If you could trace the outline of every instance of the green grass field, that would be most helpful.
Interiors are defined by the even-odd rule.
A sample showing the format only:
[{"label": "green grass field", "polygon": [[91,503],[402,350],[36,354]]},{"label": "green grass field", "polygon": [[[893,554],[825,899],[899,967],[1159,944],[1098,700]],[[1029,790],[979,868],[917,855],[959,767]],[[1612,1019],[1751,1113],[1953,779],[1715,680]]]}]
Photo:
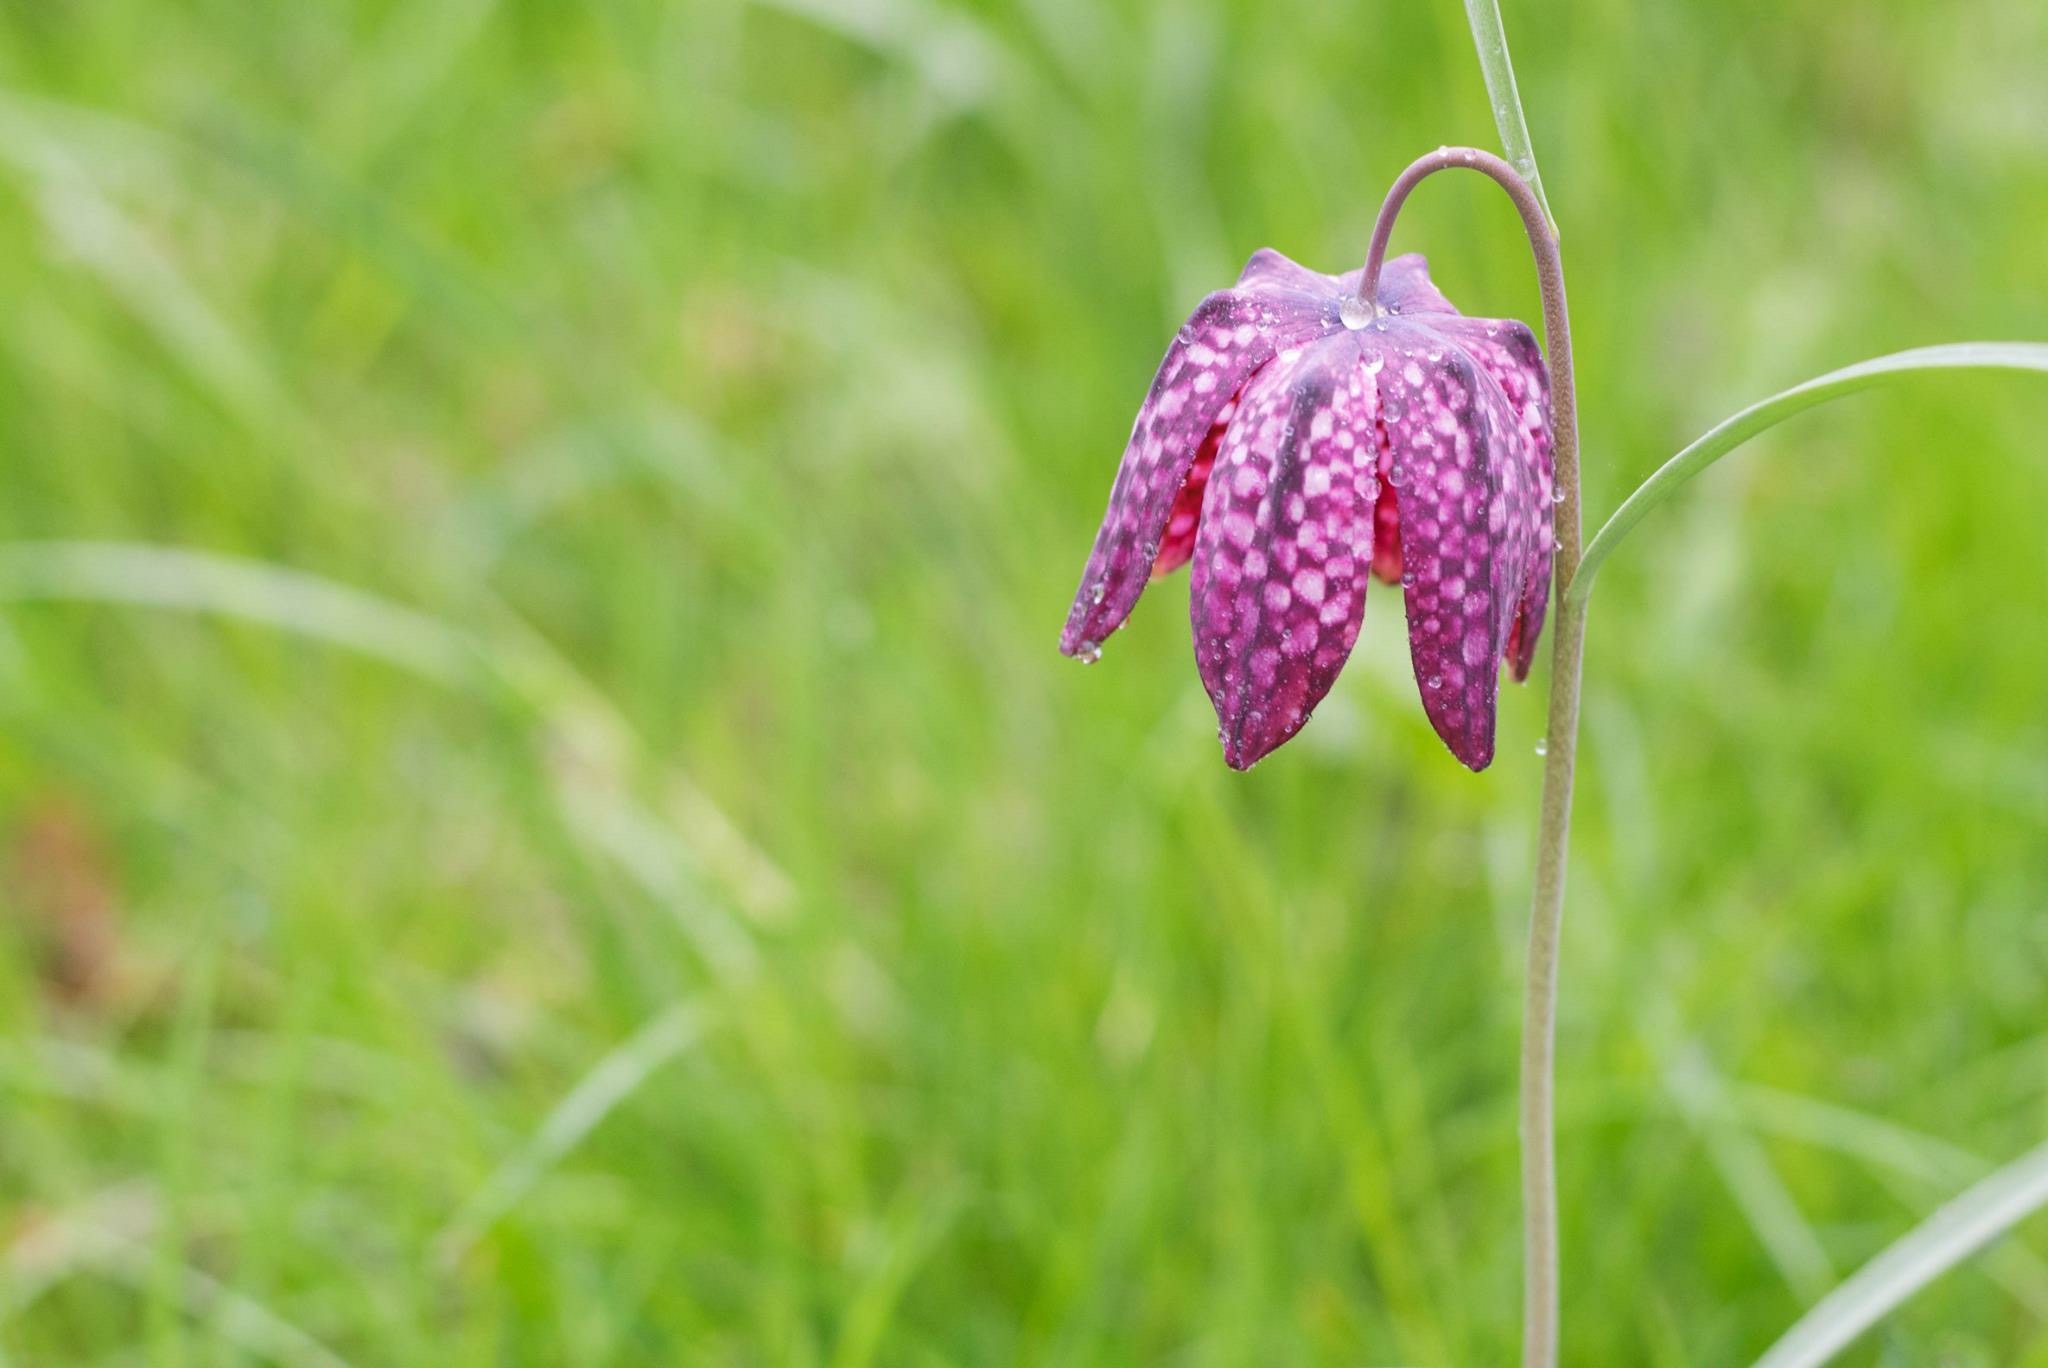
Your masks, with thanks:
[{"label": "green grass field", "polygon": [[[7,1364],[1502,1364],[1515,1352],[1521,1288],[1513,1087],[1544,673],[1504,700],[1499,762],[1474,778],[1442,751],[1414,696],[1395,591],[1378,591],[1349,671],[1304,736],[1246,777],[1225,770],[1188,648],[1184,578],[1158,587],[1092,671],[1053,648],[1135,406],[1179,319],[1265,243],[1331,272],[1358,264],[1383,187],[1419,151],[1495,137],[1458,4],[886,0],[313,0],[275,5],[7,0],[0,17],[0,1350]],[[1736,1365],[1938,1204],[2048,1129],[2048,383],[1933,379],[1807,415],[1720,466],[1635,536],[1595,595],[1561,1028],[1566,1362]],[[1727,410],[1822,369],[1921,342],[2048,333],[2048,8],[2021,0],[1509,5],[1507,21],[1573,291],[1591,516]],[[1910,1304],[1844,1360],[1889,1365],[2048,1365],[2048,1221],[2038,1219]],[[1420,191],[1396,236],[1468,312],[1532,316],[1534,279],[1507,203],[1475,176]]]}]

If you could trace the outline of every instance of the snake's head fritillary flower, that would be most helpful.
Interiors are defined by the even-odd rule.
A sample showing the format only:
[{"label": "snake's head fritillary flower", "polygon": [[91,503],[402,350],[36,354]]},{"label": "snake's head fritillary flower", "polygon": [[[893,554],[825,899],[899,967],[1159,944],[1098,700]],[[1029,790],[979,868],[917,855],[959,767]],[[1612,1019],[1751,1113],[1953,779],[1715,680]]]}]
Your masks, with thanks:
[{"label": "snake's head fritillary flower", "polygon": [[1419,254],[1387,261],[1372,305],[1358,298],[1359,274],[1324,276],[1267,249],[1254,254],[1236,285],[1205,298],[1171,344],[1138,416],[1061,642],[1063,653],[1091,661],[1128,616],[1149,580],[1191,562],[1191,614],[1198,669],[1217,712],[1227,764],[1244,770],[1299,731],[1354,648],[1370,574],[1404,585],[1411,659],[1427,716],[1454,756],[1476,771],[1492,761],[1499,673],[1504,658],[1519,681],[1527,675],[1546,609],[1553,545],[1552,427],[1547,373],[1533,334],[1523,323],[1462,317],[1430,281]]}]

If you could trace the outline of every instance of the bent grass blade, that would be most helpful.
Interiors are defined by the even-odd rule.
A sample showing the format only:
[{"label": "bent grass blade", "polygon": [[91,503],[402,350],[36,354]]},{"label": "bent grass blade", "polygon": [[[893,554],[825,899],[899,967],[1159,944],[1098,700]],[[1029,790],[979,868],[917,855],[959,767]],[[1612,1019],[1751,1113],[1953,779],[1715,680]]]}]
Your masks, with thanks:
[{"label": "bent grass blade", "polygon": [[1943,1206],[1821,1300],[1758,1360],[1755,1368],[1811,1368],[1827,1362],[1885,1315],[2026,1217],[2048,1205],[2048,1142],[2044,1142]]},{"label": "bent grass blade", "polygon": [[1934,371],[2030,371],[2048,374],[2048,344],[2024,342],[1966,342],[1919,348],[1874,358],[1816,377],[1756,403],[1727,418],[1671,458],[1629,496],[1591,539],[1563,598],[1581,605],[1589,595],[1594,574],[1631,530],[1689,479],[1762,432],[1805,410],[1846,395]]}]

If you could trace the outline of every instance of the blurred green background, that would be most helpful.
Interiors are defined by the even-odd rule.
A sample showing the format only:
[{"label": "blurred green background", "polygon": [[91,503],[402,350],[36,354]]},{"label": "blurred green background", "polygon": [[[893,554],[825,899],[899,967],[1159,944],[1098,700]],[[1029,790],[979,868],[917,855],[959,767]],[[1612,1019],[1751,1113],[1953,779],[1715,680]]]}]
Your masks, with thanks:
[{"label": "blurred green background", "polygon": [[[895,0],[308,0],[282,5],[5,0],[0,34],[0,1354],[17,1363],[1483,1364],[1511,1356],[1520,1299],[1513,1078],[1543,673],[1504,702],[1500,761],[1474,778],[1430,734],[1406,668],[1397,593],[1379,590],[1349,672],[1305,735],[1247,777],[1225,771],[1187,644],[1184,578],[1157,587],[1093,671],[1053,651],[1132,413],[1173,326],[1263,243],[1334,272],[1358,263],[1383,185],[1420,150],[1494,136],[1459,5]],[[1889,1239],[2048,1129],[2048,386],[2017,378],[1928,381],[1809,414],[1706,476],[1611,563],[1594,604],[1561,1031],[1567,1357],[1570,1363],[1739,1363]],[[1821,369],[1905,345],[2048,332],[2048,7],[2011,0],[1511,4],[1506,16],[1573,288],[1592,514],[1725,411]],[[1860,1344],[1852,1363],[2048,1364],[2048,1223],[2036,1220]],[[1478,178],[1442,177],[1417,196],[1397,237],[1468,312],[1532,316],[1532,273],[1511,212]]]}]

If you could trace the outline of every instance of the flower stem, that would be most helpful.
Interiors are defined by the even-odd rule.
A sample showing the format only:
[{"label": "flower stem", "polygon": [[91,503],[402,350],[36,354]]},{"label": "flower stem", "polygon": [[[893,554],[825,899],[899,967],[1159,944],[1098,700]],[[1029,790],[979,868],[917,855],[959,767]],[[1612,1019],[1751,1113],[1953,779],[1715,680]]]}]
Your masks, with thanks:
[{"label": "flower stem", "polygon": [[1555,1368],[1558,1354],[1559,1267],[1554,1134],[1555,1029],[1560,938],[1579,711],[1586,602],[1562,593],[1577,573],[1581,552],[1580,470],[1574,379],[1568,311],[1557,240],[1539,194],[1504,159],[1473,148],[1442,148],[1411,163],[1389,190],[1376,223],[1361,281],[1360,297],[1375,308],[1377,285],[1395,219],[1414,186],[1437,171],[1458,167],[1476,170],[1496,181],[1513,200],[1527,232],[1539,278],[1553,410],[1555,478],[1562,497],[1555,510],[1553,585],[1557,586],[1545,769],[1526,971],[1527,976],[1521,1060],[1521,1125],[1525,1269],[1524,1368]]}]

